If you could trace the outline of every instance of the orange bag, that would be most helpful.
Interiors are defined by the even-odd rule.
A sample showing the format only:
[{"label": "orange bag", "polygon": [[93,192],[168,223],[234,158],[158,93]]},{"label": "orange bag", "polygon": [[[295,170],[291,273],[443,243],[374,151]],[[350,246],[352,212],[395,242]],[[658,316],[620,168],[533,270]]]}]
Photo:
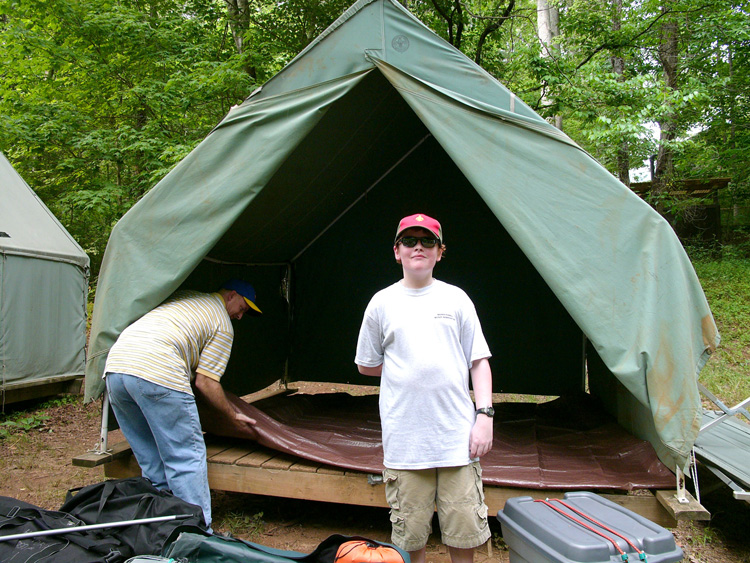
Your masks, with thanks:
[{"label": "orange bag", "polygon": [[342,543],[339,547],[337,551],[334,563],[404,563],[404,560],[399,551],[392,547],[365,540],[354,540]]}]

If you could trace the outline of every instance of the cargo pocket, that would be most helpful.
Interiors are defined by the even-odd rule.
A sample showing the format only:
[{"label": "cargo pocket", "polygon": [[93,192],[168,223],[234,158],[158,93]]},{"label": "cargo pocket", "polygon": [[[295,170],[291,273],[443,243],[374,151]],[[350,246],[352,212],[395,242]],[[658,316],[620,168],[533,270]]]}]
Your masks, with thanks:
[{"label": "cargo pocket", "polygon": [[479,499],[480,503],[484,504],[485,499],[482,482],[482,470],[481,466],[479,462],[472,462],[471,465],[474,471],[475,477],[475,484]]},{"label": "cargo pocket", "polygon": [[488,513],[489,511],[488,507],[485,503],[485,498],[481,479],[482,475],[482,470],[479,462],[473,462],[472,464],[474,468],[476,476],[476,484],[480,501],[477,510],[477,517],[479,522],[480,536],[486,539],[489,533]]},{"label": "cargo pocket", "polygon": [[398,474],[388,469],[383,469],[383,481],[385,488],[386,501],[387,501],[392,510],[400,510],[398,490]]},{"label": "cargo pocket", "polygon": [[480,520],[484,521],[486,525],[487,523],[488,511],[489,510],[487,505],[483,503],[479,506],[477,510],[477,514]]},{"label": "cargo pocket", "polygon": [[401,511],[398,488],[399,482],[397,473],[384,468],[383,475],[383,481],[385,485],[385,489],[386,499],[390,507],[390,519],[392,527],[392,542],[403,549],[406,544],[406,528],[405,519]]},{"label": "cargo pocket", "polygon": [[392,527],[392,542],[398,546],[405,545],[406,539],[406,526],[404,517],[397,511],[391,509],[390,515],[390,519]]}]

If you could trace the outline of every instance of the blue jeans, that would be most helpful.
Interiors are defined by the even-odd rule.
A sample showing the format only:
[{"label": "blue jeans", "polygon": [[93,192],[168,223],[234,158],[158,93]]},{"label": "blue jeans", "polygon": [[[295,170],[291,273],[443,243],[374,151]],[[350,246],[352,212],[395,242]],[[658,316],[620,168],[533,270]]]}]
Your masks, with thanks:
[{"label": "blue jeans", "polygon": [[207,474],[206,449],[194,396],[164,387],[134,376],[118,373],[107,373],[105,379],[111,405],[121,429],[133,452],[145,478],[149,479],[158,489],[170,489],[177,497],[202,508],[206,524],[210,530],[211,518],[211,502]]}]

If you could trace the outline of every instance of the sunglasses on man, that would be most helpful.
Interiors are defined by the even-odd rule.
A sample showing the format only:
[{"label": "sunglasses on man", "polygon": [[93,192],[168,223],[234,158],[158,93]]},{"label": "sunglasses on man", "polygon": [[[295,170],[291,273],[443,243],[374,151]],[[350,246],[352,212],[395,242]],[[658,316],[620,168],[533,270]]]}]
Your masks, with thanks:
[{"label": "sunglasses on man", "polygon": [[412,248],[416,246],[418,242],[424,247],[422,248],[429,249],[434,247],[440,242],[439,239],[432,237],[415,237],[407,236],[399,239],[397,242],[408,248]]}]

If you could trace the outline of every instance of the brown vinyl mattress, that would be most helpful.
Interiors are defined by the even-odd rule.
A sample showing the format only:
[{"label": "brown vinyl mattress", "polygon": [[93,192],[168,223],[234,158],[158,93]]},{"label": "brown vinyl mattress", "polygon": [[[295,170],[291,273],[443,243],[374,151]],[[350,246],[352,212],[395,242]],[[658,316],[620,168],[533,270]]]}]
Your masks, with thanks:
[{"label": "brown vinyl mattress", "polygon": [[[575,397],[562,397],[546,403],[501,403],[495,405],[493,450],[481,459],[484,484],[520,488],[570,490],[575,489],[630,490],[642,488],[670,488],[674,486],[674,474],[659,461],[651,444],[634,437],[613,421],[589,394]],[[316,462],[372,473],[381,473],[383,460],[377,395],[352,396],[346,393],[312,394],[296,394],[272,397],[250,404],[238,399],[233,400],[247,414],[257,420],[255,440],[263,446]],[[219,418],[202,416],[206,432],[245,438],[223,425]]]}]

